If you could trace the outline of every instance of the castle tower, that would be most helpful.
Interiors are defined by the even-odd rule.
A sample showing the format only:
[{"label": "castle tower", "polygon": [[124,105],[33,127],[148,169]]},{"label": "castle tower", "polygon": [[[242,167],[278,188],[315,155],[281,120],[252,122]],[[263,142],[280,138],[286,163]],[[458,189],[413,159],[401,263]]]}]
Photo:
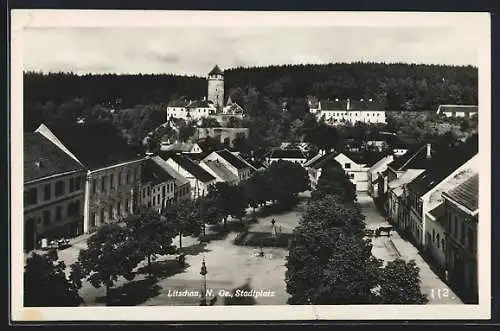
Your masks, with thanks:
[{"label": "castle tower", "polygon": [[216,65],[208,74],[208,100],[213,102],[217,108],[222,108],[224,105],[224,79],[222,70]]}]

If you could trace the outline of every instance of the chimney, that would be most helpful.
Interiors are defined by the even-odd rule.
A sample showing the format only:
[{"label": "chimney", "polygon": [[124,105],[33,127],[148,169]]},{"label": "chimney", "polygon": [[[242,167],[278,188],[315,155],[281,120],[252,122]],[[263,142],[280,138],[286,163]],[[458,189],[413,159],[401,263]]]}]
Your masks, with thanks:
[{"label": "chimney", "polygon": [[350,110],[350,100],[348,97],[347,102],[347,110]]},{"label": "chimney", "polygon": [[431,144],[429,143],[427,143],[427,150],[426,155],[427,159],[430,159],[431,157]]}]

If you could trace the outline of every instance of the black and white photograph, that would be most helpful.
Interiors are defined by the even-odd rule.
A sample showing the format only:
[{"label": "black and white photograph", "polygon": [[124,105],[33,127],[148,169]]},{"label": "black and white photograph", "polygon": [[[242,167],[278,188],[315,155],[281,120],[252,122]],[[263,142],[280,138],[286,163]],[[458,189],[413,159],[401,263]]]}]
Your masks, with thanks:
[{"label": "black and white photograph", "polygon": [[12,319],[20,321],[122,320],[187,320],[490,319],[490,180],[490,20],[486,13],[320,12],[111,11],[17,10],[12,12],[11,85],[12,217],[10,225]]}]

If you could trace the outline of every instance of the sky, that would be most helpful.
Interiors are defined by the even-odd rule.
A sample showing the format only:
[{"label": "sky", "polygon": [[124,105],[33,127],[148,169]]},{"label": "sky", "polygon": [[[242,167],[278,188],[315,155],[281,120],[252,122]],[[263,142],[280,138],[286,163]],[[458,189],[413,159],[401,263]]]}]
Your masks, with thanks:
[{"label": "sky", "polygon": [[245,67],[290,64],[317,64],[341,62],[395,62],[478,66],[478,46],[476,36],[467,32],[466,26],[462,29],[451,27],[389,27],[315,26],[288,27],[284,26],[264,27],[255,26],[239,27],[170,26],[162,27],[26,27],[23,37],[23,67],[25,71],[92,73],[167,73],[205,76],[217,63],[223,70],[239,66]]}]

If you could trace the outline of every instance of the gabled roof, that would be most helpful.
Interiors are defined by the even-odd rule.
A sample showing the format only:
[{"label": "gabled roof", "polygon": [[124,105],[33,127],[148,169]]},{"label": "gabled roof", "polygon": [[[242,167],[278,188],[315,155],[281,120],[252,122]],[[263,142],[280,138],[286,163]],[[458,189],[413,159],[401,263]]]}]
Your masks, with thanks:
[{"label": "gabled roof", "polygon": [[203,182],[208,182],[216,179],[211,174],[206,171],[200,166],[191,160],[191,159],[184,155],[176,154],[178,155],[172,155],[170,158],[188,172],[192,175],[199,180]]},{"label": "gabled roof", "polygon": [[163,147],[163,150],[168,152],[172,151],[181,152],[190,152],[195,145],[194,143],[189,143],[180,142],[176,143],[169,145]]},{"label": "gabled roof", "polygon": [[154,161],[149,159],[144,162],[142,169],[141,180],[143,184],[148,183],[155,185],[169,181],[174,180],[173,176],[170,175],[168,171],[167,171],[162,167]]},{"label": "gabled roof", "polygon": [[103,168],[122,163],[139,160],[143,158],[141,151],[129,146],[112,124],[104,123],[93,123],[91,124],[79,124],[54,127],[49,129],[57,138],[83,165],[92,170]]},{"label": "gabled roof", "polygon": [[219,65],[215,65],[213,69],[207,74],[210,75],[223,75],[223,71],[217,66]]},{"label": "gabled roof", "polygon": [[237,169],[239,169],[252,168],[252,166],[245,161],[245,160],[238,156],[232,153],[226,149],[223,150],[215,151],[218,155],[224,159],[233,166]]},{"label": "gabled roof", "polygon": [[[416,149],[410,150],[403,155],[397,158],[392,162],[387,165],[395,171],[403,171],[409,169],[426,169],[429,164],[431,159],[427,158],[427,146],[426,144]],[[431,157],[435,153],[431,145]]]},{"label": "gabled roof", "polygon": [[464,161],[462,157],[450,158],[446,160],[440,160],[431,164],[428,169],[417,177],[410,183],[408,185],[409,190],[416,194],[417,196],[421,196],[428,192],[444,180],[455,171],[472,158]]},{"label": "gabled roof", "polygon": [[478,210],[478,199],[479,191],[478,193],[479,186],[478,182],[479,176],[477,173],[471,177],[448,192],[444,192],[442,196],[449,198],[454,202],[466,208],[473,213]]},{"label": "gabled roof", "polygon": [[319,103],[320,109],[323,111],[346,111],[347,109],[347,101],[336,101],[324,100],[320,100]]},{"label": "gabled roof", "polygon": [[24,182],[26,183],[38,179],[77,170],[84,170],[85,168],[78,162],[40,133],[26,133],[24,136],[24,147],[23,151],[24,155]]},{"label": "gabled roof", "polygon": [[185,107],[190,108],[213,108],[213,103],[210,102],[206,100],[196,100],[192,101]]},{"label": "gabled roof", "polygon": [[[338,163],[336,162],[335,157],[340,154],[336,152],[330,152],[319,156],[318,158],[315,157],[312,159],[307,163],[309,164],[304,166],[309,167],[315,169],[319,169],[324,167],[332,163]],[[315,158],[317,159],[313,160]]]},{"label": "gabled roof", "polygon": [[383,105],[377,102],[367,100],[361,101],[356,100],[352,100],[350,101],[349,110],[352,111],[383,111],[384,109]]},{"label": "gabled roof", "polygon": [[167,105],[167,107],[186,107],[188,104],[189,103],[185,100],[171,100]]},{"label": "gabled roof", "polygon": [[299,149],[276,149],[271,152],[271,153],[269,157],[271,158],[278,159],[306,159],[306,157],[303,152]]},{"label": "gabled roof", "polygon": [[177,186],[181,186],[189,183],[188,179],[187,179],[179,173],[167,163],[164,159],[159,156],[154,156],[150,159],[154,162],[164,170],[172,177],[174,178],[176,187]]},{"label": "gabled roof", "polygon": [[220,162],[207,160],[208,161],[201,161],[205,164],[219,177],[224,181],[227,182],[237,182],[239,178],[232,173],[224,164]]},{"label": "gabled roof", "polygon": [[445,112],[462,112],[466,113],[473,112],[478,112],[478,106],[476,105],[440,105],[438,108],[438,113]]},{"label": "gabled roof", "polygon": [[394,189],[402,186],[409,183],[414,179],[424,172],[426,170],[420,169],[409,169],[405,172],[399,177],[392,181],[388,182],[388,186],[390,189]]}]

